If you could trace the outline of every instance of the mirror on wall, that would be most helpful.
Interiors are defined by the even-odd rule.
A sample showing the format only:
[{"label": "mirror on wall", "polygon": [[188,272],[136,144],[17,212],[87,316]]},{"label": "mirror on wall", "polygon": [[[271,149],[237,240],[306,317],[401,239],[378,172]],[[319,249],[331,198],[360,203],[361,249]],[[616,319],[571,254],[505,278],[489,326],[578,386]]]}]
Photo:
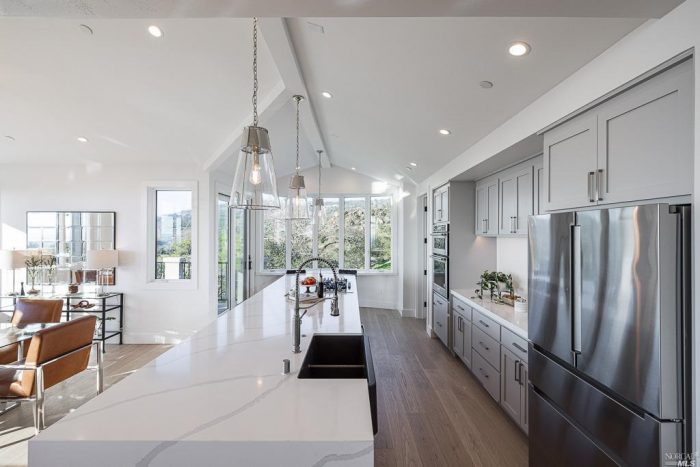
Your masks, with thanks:
[{"label": "mirror on wall", "polygon": [[90,282],[95,280],[95,271],[84,271],[87,251],[96,250],[115,249],[116,217],[116,212],[47,211],[29,211],[27,215],[27,249],[41,249],[43,254],[56,256],[56,272],[55,283]]}]

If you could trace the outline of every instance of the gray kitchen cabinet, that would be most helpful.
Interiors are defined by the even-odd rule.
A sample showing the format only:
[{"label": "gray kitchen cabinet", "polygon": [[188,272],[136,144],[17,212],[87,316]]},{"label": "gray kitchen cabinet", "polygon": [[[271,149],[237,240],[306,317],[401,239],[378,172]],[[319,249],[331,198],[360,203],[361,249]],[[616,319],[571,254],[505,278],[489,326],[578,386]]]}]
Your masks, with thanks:
[{"label": "gray kitchen cabinet", "polygon": [[537,158],[533,166],[535,187],[533,197],[534,195],[534,215],[545,214],[544,203],[544,193],[545,193],[543,184],[544,176],[544,170],[542,158]]},{"label": "gray kitchen cabinet", "polygon": [[472,328],[471,321],[467,319],[468,318],[453,307],[453,324],[452,328],[453,338],[453,350],[456,356],[460,358],[468,368],[471,368],[471,344]]},{"label": "gray kitchen cabinet", "polygon": [[592,188],[592,181],[597,169],[597,115],[584,114],[567,123],[544,134],[544,152],[543,156],[544,176],[544,205],[546,211],[580,207],[596,204]]},{"label": "gray kitchen cabinet", "polygon": [[433,330],[439,339],[447,346],[449,346],[448,341],[448,307],[447,300],[436,293],[433,293]]},{"label": "gray kitchen cabinet", "polygon": [[600,204],[615,203],[673,196],[688,195],[692,193],[693,140],[693,122],[692,61],[689,60],[639,85],[601,105],[598,110],[598,169],[596,182],[597,200]]},{"label": "gray kitchen cabinet", "polygon": [[526,162],[499,174],[499,201],[500,205],[499,214],[499,235],[511,236],[522,235],[527,235],[527,217],[533,214],[533,166],[531,161]]},{"label": "gray kitchen cabinet", "polygon": [[498,200],[498,189],[499,185],[497,177],[491,177],[481,181],[476,184],[476,205],[475,234],[483,236],[494,236],[498,235],[498,215],[499,211]]},{"label": "gray kitchen cabinet", "polygon": [[527,367],[527,362],[504,346],[501,347],[501,385],[500,389],[501,395],[500,401],[502,409],[527,433],[528,431],[528,407],[527,380],[528,376]]},{"label": "gray kitchen cabinet", "polygon": [[433,190],[433,223],[444,223],[449,222],[449,184]]},{"label": "gray kitchen cabinet", "polygon": [[544,134],[544,206],[547,211],[688,195],[692,193],[693,135],[693,61],[687,60],[642,82]]}]

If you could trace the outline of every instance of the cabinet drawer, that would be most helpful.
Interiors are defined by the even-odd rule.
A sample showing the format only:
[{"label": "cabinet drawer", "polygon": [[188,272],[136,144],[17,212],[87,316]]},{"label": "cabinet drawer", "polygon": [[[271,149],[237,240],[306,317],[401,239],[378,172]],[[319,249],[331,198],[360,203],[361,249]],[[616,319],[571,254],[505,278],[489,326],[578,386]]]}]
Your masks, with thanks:
[{"label": "cabinet drawer", "polygon": [[464,319],[468,321],[472,321],[472,309],[464,302],[458,299],[453,297],[452,300],[452,305],[454,310],[461,315]]},{"label": "cabinet drawer", "polygon": [[501,344],[510,351],[520,358],[522,361],[527,362],[527,341],[504,327],[501,331]]},{"label": "cabinet drawer", "polygon": [[496,322],[476,310],[473,310],[472,320],[475,326],[479,328],[496,341],[500,341],[500,325]]},{"label": "cabinet drawer", "polygon": [[499,343],[490,337],[480,329],[476,327],[473,327],[472,333],[472,348],[475,350],[492,365],[495,369],[500,371],[500,347]]},{"label": "cabinet drawer", "polygon": [[488,392],[496,401],[500,403],[500,374],[484,359],[476,352],[472,352],[472,370],[474,374]]}]

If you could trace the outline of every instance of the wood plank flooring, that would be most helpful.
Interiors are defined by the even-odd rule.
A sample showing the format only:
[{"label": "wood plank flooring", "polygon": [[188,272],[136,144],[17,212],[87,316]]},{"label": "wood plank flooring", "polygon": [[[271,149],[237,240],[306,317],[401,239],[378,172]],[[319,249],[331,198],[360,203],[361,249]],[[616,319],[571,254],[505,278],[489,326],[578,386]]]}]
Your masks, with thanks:
[{"label": "wood plank flooring", "polygon": [[[34,436],[32,403],[24,403],[20,407],[0,416],[0,467],[18,467],[27,465],[28,446],[27,441]],[[96,395],[95,390],[95,372],[87,371],[47,390],[45,406],[47,427],[49,426]],[[171,346],[165,345],[107,345],[104,363],[106,389],[155,358]]]},{"label": "wood plank flooring", "polygon": [[[361,309],[365,331],[370,336],[378,387],[379,432],[375,440],[375,466],[380,467],[426,466],[502,466],[527,466],[527,439],[499,408],[471,374],[440,342],[425,335],[425,320],[402,319],[395,310]],[[27,440],[33,436],[32,404],[25,405],[0,417],[0,466],[25,466],[27,462]],[[107,388],[167,350],[168,346],[154,345],[109,345],[105,360],[105,381]],[[88,372],[47,391],[47,425],[53,423],[94,396],[94,373]]]},{"label": "wood plank flooring", "polygon": [[424,320],[402,319],[396,311],[372,309],[362,309],[361,314],[366,333],[370,336],[371,345],[377,379],[379,432],[375,440],[375,463],[376,467],[393,466],[500,466],[528,466],[527,438],[505,414],[458,359],[454,358],[438,340],[429,338],[426,333]]}]

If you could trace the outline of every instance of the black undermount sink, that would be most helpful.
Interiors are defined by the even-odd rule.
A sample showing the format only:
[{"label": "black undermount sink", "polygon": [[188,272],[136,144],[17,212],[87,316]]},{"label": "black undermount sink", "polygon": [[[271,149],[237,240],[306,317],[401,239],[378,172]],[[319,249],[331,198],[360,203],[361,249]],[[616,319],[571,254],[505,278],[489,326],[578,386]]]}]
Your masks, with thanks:
[{"label": "black undermount sink", "polygon": [[298,378],[303,379],[367,379],[368,386],[374,435],[378,432],[376,398],[376,383],[369,339],[367,335],[344,335],[316,334],[311,339],[308,350],[302,364]]}]

